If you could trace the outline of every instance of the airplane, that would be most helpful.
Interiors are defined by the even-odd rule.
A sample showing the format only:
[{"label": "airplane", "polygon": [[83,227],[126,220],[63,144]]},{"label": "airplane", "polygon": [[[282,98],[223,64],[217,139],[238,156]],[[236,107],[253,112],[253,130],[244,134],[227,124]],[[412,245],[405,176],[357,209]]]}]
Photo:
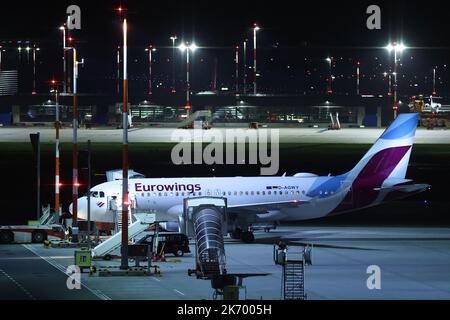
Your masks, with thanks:
[{"label": "airplane", "polygon": [[430,96],[430,103],[426,103],[425,106],[426,109],[431,111],[432,112],[439,112],[442,106],[441,103],[437,103],[433,101],[433,96]]},{"label": "airplane", "polygon": [[[340,214],[375,206],[422,192],[430,188],[429,184],[417,184],[412,180],[406,178],[407,170],[419,117],[418,113],[399,114],[396,119],[384,132],[359,162],[349,172],[335,176],[320,176],[310,173],[298,173],[293,176],[231,177],[191,178],[142,178],[129,180],[130,199],[135,202],[136,207],[152,212],[164,213],[174,221],[180,221],[183,214],[183,202],[185,198],[200,197],[222,197],[227,198],[228,223],[227,227],[231,237],[247,243],[253,242],[254,238],[251,228],[252,223],[309,220]],[[91,188],[91,218],[97,222],[110,224],[114,223],[114,215],[108,204],[112,196],[121,199],[122,181],[110,181]],[[87,219],[87,198],[82,196],[79,200],[78,218]]]}]

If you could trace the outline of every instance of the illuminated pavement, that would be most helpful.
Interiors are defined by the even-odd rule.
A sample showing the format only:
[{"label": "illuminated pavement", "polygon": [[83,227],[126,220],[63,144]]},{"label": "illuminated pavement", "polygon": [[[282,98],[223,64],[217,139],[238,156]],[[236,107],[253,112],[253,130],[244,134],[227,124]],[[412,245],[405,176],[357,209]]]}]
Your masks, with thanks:
[{"label": "illuminated pavement", "polygon": [[[371,129],[347,128],[337,131],[331,131],[324,129],[300,128],[279,128],[280,143],[363,143],[370,144],[374,143],[382,133],[384,129]],[[33,127],[27,127],[25,128],[0,128],[0,142],[29,142],[29,134],[32,133],[40,132],[42,142],[54,142],[55,132],[53,128]],[[177,130],[168,128],[134,128],[129,131],[129,141],[139,143],[161,143],[172,142],[171,137],[173,133]],[[103,142],[108,143],[115,142],[120,143],[122,140],[122,130],[118,129],[112,129],[101,128],[92,130],[80,129],[78,132],[78,138],[80,142],[85,142],[90,139],[93,142]],[[421,129],[417,130],[416,139],[416,143],[421,144],[450,144],[450,130],[441,129],[431,130]],[[72,142],[72,129],[66,128],[61,130],[61,142]],[[202,131],[208,134],[218,133],[224,136],[227,129],[216,129],[208,131]],[[178,130],[180,133],[192,133],[193,130]],[[262,135],[266,129],[260,129]]]},{"label": "illuminated pavement", "polygon": [[[450,299],[450,228],[371,227],[309,227],[282,227],[269,233],[257,233],[257,240],[255,244],[248,245],[226,239],[227,267],[229,273],[269,273],[269,276],[244,279],[247,290],[247,299],[280,299],[281,267],[274,265],[272,253],[274,243],[281,238],[290,244],[290,256],[294,255],[299,244],[314,243],[313,266],[306,266],[306,289],[309,299]],[[195,258],[191,255],[179,258],[180,262],[160,263],[162,273],[162,277],[90,277],[84,273],[81,282],[90,290],[85,290],[84,298],[123,299],[211,299],[213,291],[210,286],[210,282],[187,276],[187,269],[193,267]],[[73,263],[73,249],[46,249],[39,245],[30,245],[25,247],[48,260],[5,260],[5,251],[19,252],[28,251],[23,245],[0,247],[0,269],[5,269],[5,263],[20,265],[22,269],[14,269],[10,264],[9,271],[13,270],[16,278],[33,295],[39,298],[36,282],[50,293],[45,298],[57,293],[65,286],[66,279],[60,270]],[[378,265],[381,269],[381,290],[369,290],[366,285],[367,277],[366,270],[369,265]],[[12,292],[19,291],[0,273],[1,288],[8,285]],[[98,265],[118,266],[118,261],[99,261]],[[39,277],[26,276],[27,271],[38,273]],[[67,294],[60,296],[68,297],[71,293],[66,288]],[[40,264],[47,264],[47,268],[43,268]],[[32,271],[27,266],[35,266]]]},{"label": "illuminated pavement", "polygon": [[58,269],[56,265],[52,265],[23,246],[19,245],[0,245],[0,300],[72,300],[101,299],[94,292],[83,286],[80,290],[68,290],[66,285],[67,277],[63,272],[65,269]]}]

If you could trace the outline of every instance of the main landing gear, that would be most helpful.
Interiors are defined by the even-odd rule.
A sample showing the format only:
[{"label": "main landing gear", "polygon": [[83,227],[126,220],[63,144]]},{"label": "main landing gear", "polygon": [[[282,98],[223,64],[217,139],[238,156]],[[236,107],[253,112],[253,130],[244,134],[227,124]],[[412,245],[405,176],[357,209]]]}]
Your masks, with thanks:
[{"label": "main landing gear", "polygon": [[242,231],[242,229],[238,228],[236,228],[231,234],[231,238],[234,239],[240,239],[242,242],[247,243],[253,243],[255,239],[253,232],[249,231]]}]

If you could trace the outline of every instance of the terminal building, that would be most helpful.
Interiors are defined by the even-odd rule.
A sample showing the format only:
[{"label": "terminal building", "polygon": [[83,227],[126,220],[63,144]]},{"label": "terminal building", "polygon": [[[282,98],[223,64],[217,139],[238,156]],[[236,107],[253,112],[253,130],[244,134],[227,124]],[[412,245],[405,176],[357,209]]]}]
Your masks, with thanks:
[{"label": "terminal building", "polygon": [[[272,127],[327,127],[331,121],[330,115],[338,116],[342,127],[379,127],[386,126],[392,119],[391,97],[359,96],[299,96],[277,95],[245,95],[240,96],[232,95],[216,95],[194,94],[191,101],[192,107],[191,114],[201,110],[209,110],[211,114],[211,122],[214,127],[247,127],[250,122],[257,122]],[[51,95],[0,95],[0,123],[4,126],[42,125],[53,125],[55,118],[55,97]],[[149,100],[142,99],[130,100],[130,113],[134,126],[156,126],[177,127],[177,124],[186,119],[186,112],[182,99],[173,98],[169,99],[156,96]],[[78,99],[78,107],[79,121],[81,125],[88,122],[93,125],[106,126],[116,126],[121,122],[121,107],[120,97],[103,95],[89,95],[79,94]],[[59,107],[61,121],[70,125],[72,116],[72,95],[60,95]],[[406,104],[403,108],[406,113],[408,109]]]}]

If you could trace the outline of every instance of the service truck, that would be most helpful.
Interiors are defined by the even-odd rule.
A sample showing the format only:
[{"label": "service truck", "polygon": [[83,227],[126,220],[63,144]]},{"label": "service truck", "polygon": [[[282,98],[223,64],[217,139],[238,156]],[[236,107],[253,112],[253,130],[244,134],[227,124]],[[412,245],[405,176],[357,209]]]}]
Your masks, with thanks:
[{"label": "service truck", "polygon": [[10,226],[0,226],[0,244],[23,243],[42,243],[46,240],[64,240],[66,232],[64,226],[57,224],[47,224],[45,225],[32,225]]}]

